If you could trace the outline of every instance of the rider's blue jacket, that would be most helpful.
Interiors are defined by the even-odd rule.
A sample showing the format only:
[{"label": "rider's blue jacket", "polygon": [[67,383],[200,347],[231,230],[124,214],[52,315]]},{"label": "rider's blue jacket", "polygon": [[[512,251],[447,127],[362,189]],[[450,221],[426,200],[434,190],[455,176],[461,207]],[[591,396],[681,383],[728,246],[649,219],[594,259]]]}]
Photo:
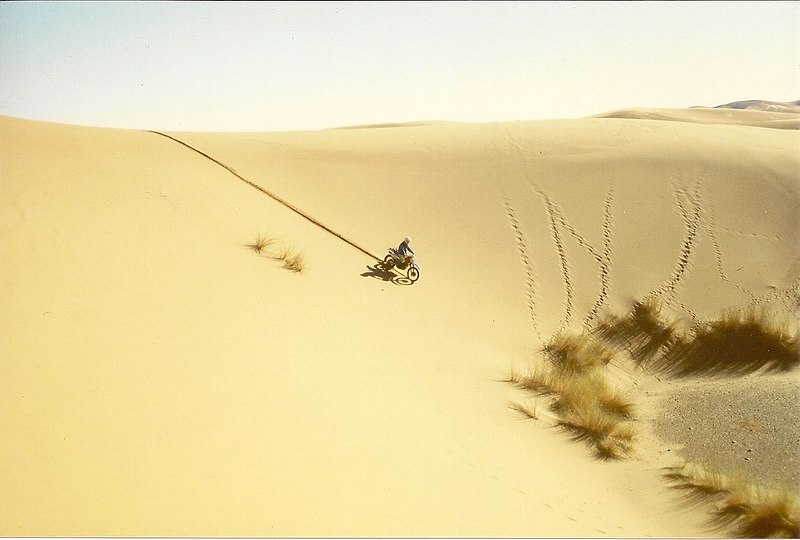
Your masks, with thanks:
[{"label": "rider's blue jacket", "polygon": [[399,246],[397,251],[404,257],[408,256],[410,252],[410,254],[415,254],[414,252],[406,242],[402,242]]}]

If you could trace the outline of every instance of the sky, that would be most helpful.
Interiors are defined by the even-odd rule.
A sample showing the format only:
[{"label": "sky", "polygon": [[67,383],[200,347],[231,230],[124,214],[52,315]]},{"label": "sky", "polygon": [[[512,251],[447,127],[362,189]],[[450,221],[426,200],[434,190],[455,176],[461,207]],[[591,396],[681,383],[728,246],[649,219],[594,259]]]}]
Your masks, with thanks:
[{"label": "sky", "polygon": [[182,131],[295,131],[392,122],[437,121],[483,122],[584,117],[627,108],[679,108],[717,105],[748,99],[791,101],[800,99],[800,2],[643,2],[495,2],[212,2],[122,1],[56,2],[0,1],[0,115],[91,126]]}]

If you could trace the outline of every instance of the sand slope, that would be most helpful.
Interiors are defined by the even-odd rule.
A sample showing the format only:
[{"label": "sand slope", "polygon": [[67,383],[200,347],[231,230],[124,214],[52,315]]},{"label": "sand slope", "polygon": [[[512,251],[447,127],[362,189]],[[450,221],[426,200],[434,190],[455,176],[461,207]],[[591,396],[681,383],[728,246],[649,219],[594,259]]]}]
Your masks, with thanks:
[{"label": "sand slope", "polygon": [[[0,493],[0,532],[7,535],[197,536],[694,536],[706,534],[700,512],[683,510],[661,479],[659,467],[670,460],[646,440],[636,460],[602,464],[545,422],[523,421],[507,404],[525,397],[499,380],[534,358],[539,345],[556,331],[585,328],[603,309],[627,309],[630,301],[654,293],[685,318],[716,316],[720,307],[760,304],[796,314],[800,268],[798,257],[798,132],[763,128],[763,119],[710,126],[685,110],[682,122],[611,118],[483,124],[420,124],[296,133],[168,134],[232,168],[239,176],[184,145],[156,133],[76,127],[0,118],[0,299],[0,459],[5,465]],[[411,287],[386,280],[371,258],[240,179],[263,187],[378,257],[409,234],[422,266],[422,279]],[[262,232],[305,255],[305,270],[298,274],[246,248]],[[637,393],[645,387],[622,365],[614,369],[620,384]]]},{"label": "sand slope", "polygon": [[800,105],[785,104],[781,107],[757,102],[749,106],[733,104],[712,108],[697,107],[688,110],[684,109],[625,109],[597,115],[600,118],[643,119],[711,124],[736,125],[795,130],[800,129]]}]

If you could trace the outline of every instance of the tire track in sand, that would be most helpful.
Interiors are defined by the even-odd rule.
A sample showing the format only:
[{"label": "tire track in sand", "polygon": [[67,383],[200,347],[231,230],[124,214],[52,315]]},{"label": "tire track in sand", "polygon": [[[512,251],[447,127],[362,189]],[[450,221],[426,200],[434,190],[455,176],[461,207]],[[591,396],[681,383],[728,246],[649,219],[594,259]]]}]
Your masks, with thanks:
[{"label": "tire track in sand", "polygon": [[564,316],[555,334],[561,333],[571,321],[574,307],[574,287],[571,280],[569,266],[567,260],[566,254],[559,230],[558,209],[552,201],[547,193],[537,186],[536,191],[543,199],[547,213],[550,226],[552,239],[559,259],[565,292],[564,303]]},{"label": "tire track in sand", "polygon": [[[755,308],[766,307],[771,307],[786,314],[790,320],[800,321],[800,276],[797,276],[792,283],[784,287],[780,287],[772,286],[770,291],[761,295],[751,295],[751,300],[739,304],[730,308],[731,311],[742,313]],[[774,302],[780,302],[780,306],[775,306]]]},{"label": "tire track in sand", "polygon": [[659,287],[647,295],[646,299],[658,298],[666,304],[676,304],[690,315],[694,320],[698,320],[697,316],[681,301],[675,298],[676,289],[689,268],[694,251],[701,219],[700,184],[696,184],[692,192],[675,182],[673,186],[673,194],[675,203],[681,214],[684,223],[685,233],[677,263],[668,279]]},{"label": "tire track in sand", "polygon": [[754,233],[737,231],[724,227],[718,227],[713,206],[709,201],[705,201],[704,209],[705,231],[711,242],[714,250],[716,267],[718,276],[723,282],[747,296],[749,300],[740,303],[730,308],[734,312],[744,312],[759,307],[765,307],[777,301],[782,305],[771,308],[783,311],[791,318],[797,319],[800,311],[800,275],[796,277],[793,282],[784,287],[770,286],[772,290],[766,293],[759,295],[731,280],[725,269],[723,253],[717,235],[717,230],[721,230],[733,236],[770,242],[783,242],[779,236],[767,236]]},{"label": "tire track in sand", "polygon": [[610,286],[610,280],[612,248],[612,208],[614,197],[614,181],[612,180],[605,198],[603,208],[602,234],[603,236],[603,251],[602,256],[598,261],[600,268],[600,291],[594,305],[584,320],[584,327],[588,330],[592,329],[592,324],[598,313],[606,303]]},{"label": "tire track in sand", "polygon": [[560,231],[565,231],[582,248],[593,258],[598,265],[599,271],[600,289],[595,300],[594,304],[585,317],[583,323],[584,328],[590,331],[592,323],[606,302],[610,287],[611,268],[613,251],[612,246],[613,203],[615,194],[613,179],[609,185],[603,204],[602,233],[602,252],[598,252],[596,248],[569,223],[560,207],[540,187],[536,190],[543,199],[550,219],[552,237],[560,260],[566,293],[566,315],[560,326],[560,332],[569,324],[574,303],[574,289],[572,285],[566,252],[561,237]]},{"label": "tire track in sand", "polygon": [[716,233],[717,226],[713,206],[708,200],[705,205],[706,221],[706,232],[712,244],[715,255],[715,262],[718,275],[723,282],[743,293],[750,297],[751,301],[755,301],[756,297],[752,292],[737,284],[730,280],[724,268],[723,254]]},{"label": "tire track in sand", "polygon": [[537,322],[536,309],[536,281],[533,267],[524,238],[524,234],[518,221],[515,216],[514,210],[507,197],[504,202],[506,212],[511,224],[515,237],[517,245],[517,249],[525,270],[525,274],[527,297],[527,304],[532,325],[537,336],[541,341],[543,338]]},{"label": "tire track in sand", "polygon": [[270,191],[256,183],[244,177],[233,168],[202,151],[181,140],[162,132],[149,130],[149,132],[169,139],[191,150],[222,167],[240,180],[261,192],[320,228],[333,235],[368,256],[379,262],[383,260],[356,243],[330,228],[297,207]]},{"label": "tire track in sand", "polygon": [[713,206],[708,202],[705,206],[706,214],[706,231],[714,248],[717,272],[722,281],[749,297],[749,300],[732,308],[733,311],[743,312],[756,307],[762,307],[778,300],[782,305],[782,309],[791,317],[796,319],[800,310],[800,295],[797,290],[800,286],[800,276],[796,277],[794,282],[784,287],[774,287],[770,292],[760,295],[756,295],[750,290],[732,281],[725,271],[723,253],[716,234],[718,228],[732,235],[747,238],[770,242],[781,241],[778,236],[768,236],[734,231],[717,225]]}]

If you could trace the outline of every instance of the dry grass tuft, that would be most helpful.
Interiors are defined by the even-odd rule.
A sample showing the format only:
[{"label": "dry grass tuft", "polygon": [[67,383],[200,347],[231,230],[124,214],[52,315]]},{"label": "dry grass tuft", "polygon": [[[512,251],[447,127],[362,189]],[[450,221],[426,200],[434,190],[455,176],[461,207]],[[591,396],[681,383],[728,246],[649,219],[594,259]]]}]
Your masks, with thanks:
[{"label": "dry grass tuft", "polygon": [[270,247],[275,243],[275,239],[269,236],[259,234],[256,240],[246,246],[256,253],[260,254]]},{"label": "dry grass tuft", "polygon": [[681,337],[676,321],[669,321],[664,318],[660,303],[656,300],[652,299],[635,303],[629,314],[625,317],[621,317],[611,314],[606,315],[596,326],[593,333],[607,342],[625,348],[639,365],[649,362],[664,348],[672,346],[676,341],[680,341]]},{"label": "dry grass tuft", "polygon": [[575,439],[587,442],[594,447],[596,456],[605,460],[618,459],[626,457],[631,453],[635,436],[635,431],[629,422],[622,422],[615,416],[610,414],[598,407],[572,410],[560,416],[558,424],[572,434]]},{"label": "dry grass tuft", "polygon": [[657,370],[673,376],[743,375],[763,369],[767,371],[787,371],[800,365],[800,342],[796,331],[791,331],[787,322],[763,308],[753,308],[740,312],[727,312],[718,320],[697,325],[691,332],[680,332],[676,321],[666,321],[657,300],[636,303],[627,317],[605,316],[593,330],[593,334],[610,344],[625,347],[638,365],[648,365]]},{"label": "dry grass tuft", "polygon": [[519,386],[524,377],[524,376],[520,374],[516,369],[512,369],[509,375],[506,379],[499,381],[511,384]]},{"label": "dry grass tuft", "polygon": [[[514,371],[507,381],[523,389],[551,398],[550,409],[557,414],[557,424],[571,434],[573,438],[586,442],[594,449],[597,456],[602,459],[618,459],[630,455],[634,433],[631,423],[625,421],[633,416],[634,404],[621,393],[608,386],[603,370],[613,357],[610,351],[587,334],[557,336],[542,350],[549,363],[538,367],[525,377]],[[519,408],[514,408],[524,414]]]},{"label": "dry grass tuft", "polygon": [[[523,389],[551,398],[551,408],[558,418],[558,425],[569,431],[575,438],[589,443],[601,459],[617,459],[630,455],[635,434],[631,421],[635,414],[635,404],[623,394],[608,385],[603,370],[613,360],[613,351],[606,345],[624,347],[638,365],[648,364],[669,374],[679,376],[725,374],[732,375],[750,373],[760,369],[786,371],[800,365],[800,341],[796,330],[790,332],[788,325],[763,309],[726,313],[719,320],[697,326],[691,333],[680,330],[677,322],[664,319],[661,306],[656,299],[635,303],[627,317],[608,315],[588,334],[558,334],[542,350],[547,363],[525,376],[514,372],[508,381]],[[702,488],[683,482],[693,493],[717,496],[724,491],[716,486],[720,480],[704,476]]]},{"label": "dry grass tuft", "polygon": [[304,258],[302,254],[296,253],[289,249],[284,249],[277,258],[285,263],[283,267],[298,273],[303,271],[305,267]]},{"label": "dry grass tuft", "polygon": [[538,370],[531,376],[523,380],[521,387],[543,394],[549,394],[553,396],[552,408],[556,413],[567,414],[577,411],[591,411],[595,410],[620,420],[633,418],[635,410],[635,404],[622,392],[608,386],[604,373],[599,368],[581,373],[566,373],[555,370]]},{"label": "dry grass tuft", "polygon": [[691,339],[676,342],[667,350],[660,362],[662,369],[676,376],[729,375],[743,375],[763,369],[767,371],[788,371],[800,365],[800,342],[797,335],[788,329],[788,323],[763,309],[754,308],[743,312],[726,312],[719,320],[697,326]]},{"label": "dry grass tuft", "polygon": [[636,433],[632,424],[627,422],[623,423],[617,423],[610,433],[602,440],[597,443],[596,448],[597,455],[602,459],[607,460],[614,460],[630,456],[633,451],[634,444],[636,437]]},{"label": "dry grass tuft", "polygon": [[587,335],[571,335],[561,334],[554,337],[543,349],[549,361],[561,372],[583,373],[598,367],[605,367],[613,357],[613,353],[601,344]]},{"label": "dry grass tuft", "polygon": [[537,408],[535,403],[531,406],[521,404],[517,402],[513,402],[508,406],[514,411],[518,412],[528,419],[538,420],[539,418],[537,411]]},{"label": "dry grass tuft", "polygon": [[797,502],[793,495],[787,491],[749,490],[750,493],[734,492],[715,513],[715,518],[721,527],[732,527],[739,536],[747,538],[800,538],[800,515],[797,508]]},{"label": "dry grass tuft", "polygon": [[712,521],[720,529],[729,530],[739,537],[748,538],[800,538],[800,504],[795,493],[785,489],[771,489],[759,486],[740,477],[731,477],[693,465],[687,464],[682,467],[670,469],[667,476],[673,483],[674,487],[687,491],[694,502],[705,502],[715,505],[712,514]]},{"label": "dry grass tuft", "polygon": [[553,372],[550,376],[558,382],[553,385],[555,397],[552,409],[560,414],[568,414],[572,412],[584,410],[602,409],[601,402],[602,396],[606,394],[608,390],[603,373],[598,370],[579,374],[574,374]]},{"label": "dry grass tuft", "polygon": [[262,255],[267,255],[273,259],[282,261],[284,267],[295,272],[302,272],[305,268],[304,256],[288,248],[284,248],[276,253],[268,253],[266,252],[278,242],[275,238],[267,235],[259,234],[256,240],[246,246],[257,254]]},{"label": "dry grass tuft", "polygon": [[600,404],[603,410],[621,419],[629,420],[635,418],[636,407],[635,403],[622,392],[615,389],[608,389],[605,393],[599,397]]},{"label": "dry grass tuft", "polygon": [[668,468],[665,476],[676,489],[684,490],[691,501],[696,503],[720,501],[728,491],[730,486],[739,480],[732,481],[729,477],[716,471],[712,471],[697,465],[687,463],[680,467]]},{"label": "dry grass tuft", "polygon": [[556,376],[551,369],[539,367],[528,375],[524,376],[514,372],[508,381],[520,388],[542,395],[548,395],[558,393],[563,381]]},{"label": "dry grass tuft", "polygon": [[[681,331],[676,321],[666,321],[657,300],[635,303],[627,317],[608,315],[587,335],[558,335],[542,349],[547,362],[527,375],[512,373],[508,381],[523,389],[549,397],[559,425],[575,439],[589,444],[599,459],[621,459],[631,455],[636,437],[633,423],[636,406],[624,394],[608,385],[603,369],[613,360],[613,352],[601,343],[624,348],[639,366],[647,364],[671,375],[682,376],[747,374],[757,371],[787,371],[800,365],[800,340],[797,329],[763,308],[724,313],[718,320],[698,325],[690,331]],[[691,502],[713,505],[712,522],[718,529],[731,530],[736,536],[752,538],[800,538],[800,501],[793,491],[760,487],[741,477],[725,475],[693,465],[671,469],[666,476]],[[535,413],[516,403],[512,408],[529,417],[535,417]]]}]

